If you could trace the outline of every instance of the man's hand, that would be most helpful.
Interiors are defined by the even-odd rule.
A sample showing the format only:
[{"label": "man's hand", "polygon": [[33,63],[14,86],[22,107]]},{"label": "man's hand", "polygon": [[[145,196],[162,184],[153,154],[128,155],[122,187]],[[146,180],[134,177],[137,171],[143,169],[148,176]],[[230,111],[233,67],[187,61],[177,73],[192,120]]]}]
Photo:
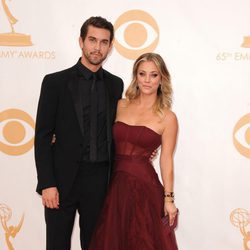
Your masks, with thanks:
[{"label": "man's hand", "polygon": [[155,159],[156,155],[157,157],[158,149],[155,149],[151,154],[149,161],[151,162]]},{"label": "man's hand", "polygon": [[42,201],[43,205],[47,207],[48,208],[54,209],[54,208],[58,209],[59,207],[59,195],[58,191],[56,187],[51,187],[42,190]]}]

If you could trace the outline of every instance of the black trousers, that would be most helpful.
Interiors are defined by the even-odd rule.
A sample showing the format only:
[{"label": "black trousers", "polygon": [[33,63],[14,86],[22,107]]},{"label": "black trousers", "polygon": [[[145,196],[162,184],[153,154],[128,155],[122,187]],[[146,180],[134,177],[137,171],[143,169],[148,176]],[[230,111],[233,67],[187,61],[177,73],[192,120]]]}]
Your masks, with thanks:
[{"label": "black trousers", "polygon": [[99,213],[100,213],[107,189],[108,171],[108,162],[100,163],[85,163],[85,162],[80,165],[77,177],[71,191],[66,199],[61,201],[59,209],[53,209],[45,208],[46,234],[46,250],[71,250],[71,238],[76,212],[77,210],[79,214],[80,238],[82,249],[87,250],[98,218]]}]

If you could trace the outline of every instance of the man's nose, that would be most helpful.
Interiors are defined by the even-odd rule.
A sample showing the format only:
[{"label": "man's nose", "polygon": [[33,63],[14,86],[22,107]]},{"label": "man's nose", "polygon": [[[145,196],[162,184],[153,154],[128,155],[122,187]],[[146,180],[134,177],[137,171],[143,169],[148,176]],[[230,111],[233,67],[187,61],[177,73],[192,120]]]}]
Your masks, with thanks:
[{"label": "man's nose", "polygon": [[98,50],[99,52],[101,45],[100,47],[100,42],[97,42],[95,45],[95,50]]}]

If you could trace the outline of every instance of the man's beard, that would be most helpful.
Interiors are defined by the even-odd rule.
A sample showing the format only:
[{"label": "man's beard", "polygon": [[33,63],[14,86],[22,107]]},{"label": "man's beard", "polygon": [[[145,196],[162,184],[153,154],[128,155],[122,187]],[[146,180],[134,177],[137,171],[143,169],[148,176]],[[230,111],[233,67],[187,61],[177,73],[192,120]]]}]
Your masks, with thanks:
[{"label": "man's beard", "polygon": [[94,65],[98,65],[102,64],[102,63],[106,58],[108,56],[103,57],[100,53],[100,56],[97,58],[93,58],[92,54],[94,53],[87,53],[89,54],[85,54],[86,59],[88,60],[90,64]]}]

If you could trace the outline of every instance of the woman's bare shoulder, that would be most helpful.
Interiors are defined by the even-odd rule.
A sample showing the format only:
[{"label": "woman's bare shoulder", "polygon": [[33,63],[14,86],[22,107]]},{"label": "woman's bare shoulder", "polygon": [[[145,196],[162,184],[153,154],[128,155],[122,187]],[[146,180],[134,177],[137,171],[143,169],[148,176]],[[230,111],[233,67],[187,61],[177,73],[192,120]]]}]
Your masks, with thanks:
[{"label": "woman's bare shoulder", "polygon": [[164,117],[163,122],[165,126],[173,125],[174,126],[176,125],[177,127],[178,121],[177,117],[175,113],[176,112],[171,111],[173,110],[167,109],[165,110],[164,111],[164,115],[165,113]]},{"label": "woman's bare shoulder", "polygon": [[123,98],[119,100],[118,103],[118,108],[124,108],[128,106],[128,100],[124,98]]}]

